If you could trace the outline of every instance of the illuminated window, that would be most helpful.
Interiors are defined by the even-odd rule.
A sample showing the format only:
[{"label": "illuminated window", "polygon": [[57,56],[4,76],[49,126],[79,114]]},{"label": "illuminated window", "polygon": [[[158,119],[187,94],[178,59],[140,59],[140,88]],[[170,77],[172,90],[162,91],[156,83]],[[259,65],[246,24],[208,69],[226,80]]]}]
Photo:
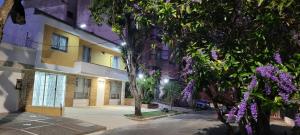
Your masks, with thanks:
[{"label": "illuminated window", "polygon": [[51,48],[53,49],[62,51],[67,52],[68,38],[54,33],[52,34],[51,43]]}]

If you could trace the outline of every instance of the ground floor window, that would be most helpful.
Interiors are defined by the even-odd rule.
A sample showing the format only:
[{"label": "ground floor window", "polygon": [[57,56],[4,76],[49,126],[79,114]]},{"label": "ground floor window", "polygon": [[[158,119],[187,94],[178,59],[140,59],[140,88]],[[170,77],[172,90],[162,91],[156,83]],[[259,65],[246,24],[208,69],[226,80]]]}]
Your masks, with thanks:
[{"label": "ground floor window", "polygon": [[76,80],[76,86],[74,94],[74,99],[89,99],[89,95],[91,88],[91,79],[81,78],[79,76]]},{"label": "ground floor window", "polygon": [[66,76],[64,75],[55,74],[42,72],[36,72],[35,75],[34,86],[32,102],[32,106],[38,106],[55,107],[59,107],[64,106],[64,101],[66,85]]},{"label": "ground floor window", "polygon": [[120,97],[122,86],[122,82],[116,81],[110,81],[110,99],[120,99]]}]

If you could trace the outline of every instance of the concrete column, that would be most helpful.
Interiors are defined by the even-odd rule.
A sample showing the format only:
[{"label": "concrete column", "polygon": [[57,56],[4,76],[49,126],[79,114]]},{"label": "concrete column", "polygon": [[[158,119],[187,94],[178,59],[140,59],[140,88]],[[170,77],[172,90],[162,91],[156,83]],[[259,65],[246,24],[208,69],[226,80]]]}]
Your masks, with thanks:
[{"label": "concrete column", "polygon": [[122,81],[121,95],[120,99],[121,97],[121,105],[125,105],[125,83],[126,82]]}]

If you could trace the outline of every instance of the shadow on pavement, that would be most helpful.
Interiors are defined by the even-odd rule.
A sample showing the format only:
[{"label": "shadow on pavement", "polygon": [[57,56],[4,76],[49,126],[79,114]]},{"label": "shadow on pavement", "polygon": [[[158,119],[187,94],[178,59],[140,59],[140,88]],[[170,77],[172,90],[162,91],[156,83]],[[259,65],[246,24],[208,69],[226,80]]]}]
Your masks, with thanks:
[{"label": "shadow on pavement", "polygon": [[[193,135],[226,135],[226,129],[225,125],[220,125],[218,126],[209,128],[199,129],[199,132],[198,132]],[[271,129],[272,131],[271,135],[294,135],[291,132],[291,130],[292,128],[288,126],[275,125],[271,125]],[[239,130],[236,130],[235,133],[235,135],[242,135],[237,131]],[[234,129],[239,129],[238,128],[238,127],[234,127]]]}]

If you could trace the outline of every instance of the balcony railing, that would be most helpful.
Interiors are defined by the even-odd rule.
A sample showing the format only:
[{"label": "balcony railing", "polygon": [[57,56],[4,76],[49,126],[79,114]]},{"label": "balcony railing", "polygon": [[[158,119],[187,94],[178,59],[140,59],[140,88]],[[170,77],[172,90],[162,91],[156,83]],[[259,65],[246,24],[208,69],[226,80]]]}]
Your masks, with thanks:
[{"label": "balcony railing", "polygon": [[122,80],[126,81],[128,80],[127,73],[127,72],[122,70],[109,67],[101,65],[90,63],[88,63],[80,61],[81,62],[76,62],[76,67],[79,73],[84,74],[94,75],[98,76],[105,77],[118,80]]}]

